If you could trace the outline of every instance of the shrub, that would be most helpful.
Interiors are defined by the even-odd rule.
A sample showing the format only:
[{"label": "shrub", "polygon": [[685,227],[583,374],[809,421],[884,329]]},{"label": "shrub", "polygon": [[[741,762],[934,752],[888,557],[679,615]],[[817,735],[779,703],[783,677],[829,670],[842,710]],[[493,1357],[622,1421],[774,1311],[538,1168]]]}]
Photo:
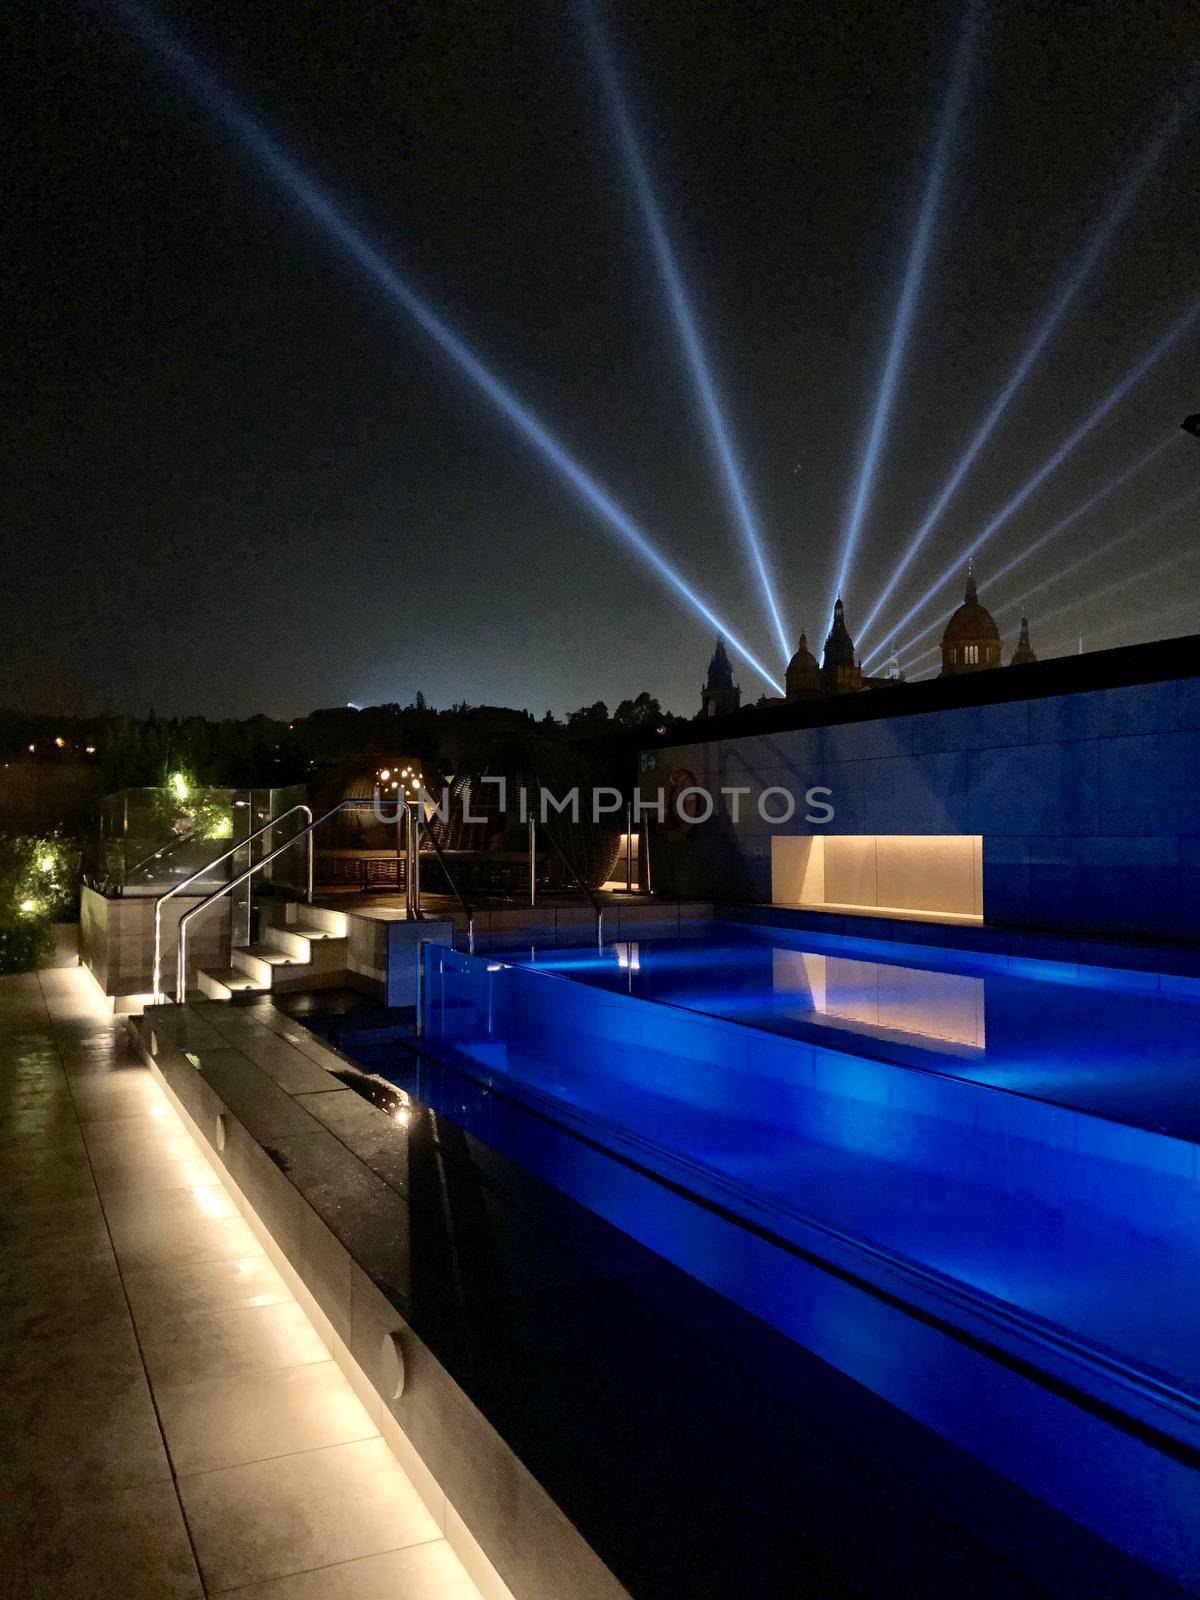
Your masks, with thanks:
[{"label": "shrub", "polygon": [[0,835],[0,926],[18,927],[27,921],[69,920],[77,914],[80,860],[78,848],[59,834],[43,835]]},{"label": "shrub", "polygon": [[49,919],[24,917],[20,922],[5,924],[0,922],[0,975],[16,973],[32,970],[46,963],[52,954],[53,937]]}]

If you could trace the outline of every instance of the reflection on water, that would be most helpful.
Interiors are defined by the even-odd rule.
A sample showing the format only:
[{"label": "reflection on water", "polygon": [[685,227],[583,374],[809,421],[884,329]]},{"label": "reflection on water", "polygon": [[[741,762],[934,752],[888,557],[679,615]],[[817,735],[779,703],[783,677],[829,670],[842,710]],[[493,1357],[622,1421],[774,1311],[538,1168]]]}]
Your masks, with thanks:
[{"label": "reflection on water", "polygon": [[983,1050],[986,1041],[984,984],[980,978],[945,972],[920,971],[901,966],[776,948],[771,952],[774,1010],[782,1006],[786,1015],[815,1015],[832,1027],[843,1025],[858,1033],[915,1035],[922,1040]]}]

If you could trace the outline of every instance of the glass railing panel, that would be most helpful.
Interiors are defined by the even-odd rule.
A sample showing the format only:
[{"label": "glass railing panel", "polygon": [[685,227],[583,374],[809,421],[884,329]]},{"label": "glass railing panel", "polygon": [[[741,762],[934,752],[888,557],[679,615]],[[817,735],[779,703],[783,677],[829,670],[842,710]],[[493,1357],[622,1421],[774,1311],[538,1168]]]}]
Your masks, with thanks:
[{"label": "glass railing panel", "polygon": [[[1192,1429],[1200,1414],[1200,1342],[1193,1284],[1200,1280],[1200,1196],[1194,1144],[1017,1094],[820,1046],[480,956],[426,946],[421,1024],[430,1045],[478,1076],[581,1127],[593,1137],[844,1267],[885,1276],[922,1305],[1025,1342],[1060,1377],[1073,1377],[1075,1354],[1099,1384],[1130,1382],[1157,1423],[1156,1406],[1178,1407]],[[938,992],[933,999],[959,1026],[964,1001]],[[911,1011],[912,994],[887,1001]]]},{"label": "glass railing panel", "polygon": [[[106,797],[102,804],[97,838],[87,857],[86,875],[93,888],[110,895],[158,897],[200,871],[201,875],[189,893],[208,894],[266,855],[272,847],[301,832],[306,819],[299,812],[227,861],[214,865],[214,859],[266,822],[305,800],[305,786],[245,789],[169,784],[152,788],[129,789]],[[299,842],[264,869],[263,881],[290,893],[304,894],[307,883],[306,844]]]}]

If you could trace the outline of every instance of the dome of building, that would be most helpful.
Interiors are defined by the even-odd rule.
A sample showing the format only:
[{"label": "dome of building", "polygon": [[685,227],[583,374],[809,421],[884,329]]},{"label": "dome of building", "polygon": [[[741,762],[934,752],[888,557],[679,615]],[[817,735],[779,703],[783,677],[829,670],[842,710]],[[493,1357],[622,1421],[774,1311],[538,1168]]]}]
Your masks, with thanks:
[{"label": "dome of building", "polygon": [[787,700],[793,700],[820,693],[820,670],[818,662],[808,647],[806,632],[802,631],[797,648],[787,667],[785,683],[785,696]]},{"label": "dome of building", "polygon": [[1000,663],[1001,641],[998,627],[990,613],[978,600],[977,587],[973,573],[969,572],[963,604],[950,617],[942,637],[942,676],[954,675],[997,667]]}]

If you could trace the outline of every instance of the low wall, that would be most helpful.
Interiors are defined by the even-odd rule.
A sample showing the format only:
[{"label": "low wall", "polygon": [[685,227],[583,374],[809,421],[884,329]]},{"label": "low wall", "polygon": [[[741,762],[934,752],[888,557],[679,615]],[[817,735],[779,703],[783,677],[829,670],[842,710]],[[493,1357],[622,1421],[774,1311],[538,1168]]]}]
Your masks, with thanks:
[{"label": "low wall", "polygon": [[[988,925],[1172,940],[1195,939],[1200,931],[1200,676],[1081,692],[698,742],[643,753],[640,789],[647,800],[676,774],[687,773],[717,800],[713,818],[688,829],[655,827],[651,840],[655,892],[770,902],[772,839],[810,835],[981,835],[983,918]],[[793,818],[777,825],[763,819],[758,801],[768,789],[784,789],[797,801]],[[814,785],[829,789],[833,817],[806,823],[805,795]],[[767,812],[786,810],[781,795],[767,796]]]},{"label": "low wall", "polygon": [[453,938],[453,924],[449,919],[409,922],[398,912],[365,914],[348,911],[347,981],[351,986],[384,1001],[391,1008],[415,1007],[417,1001],[417,949],[420,942],[450,946]]},{"label": "low wall", "polygon": [[[280,1270],[487,1600],[629,1600],[625,1591],[383,1291],[386,1283],[417,1270],[410,1258],[410,1202],[403,1179],[386,1182],[329,1130],[348,1138],[356,1127],[372,1150],[396,1144],[397,1124],[331,1075],[349,1064],[271,1008],[242,1009],[210,1001],[185,1007],[151,1006],[131,1027],[142,1052]],[[263,1020],[280,1031],[267,1035]]]},{"label": "low wall", "polygon": [[[151,993],[153,986],[154,937],[154,898],[149,896],[106,897],[85,885],[80,896],[79,954],[83,965],[88,966],[104,993],[117,1001]],[[230,904],[226,896],[188,928],[188,988],[194,987],[199,968],[225,968],[230,962]],[[162,986],[173,994],[176,985],[178,925],[183,914],[205,897],[180,895],[165,903],[162,920]]]}]

